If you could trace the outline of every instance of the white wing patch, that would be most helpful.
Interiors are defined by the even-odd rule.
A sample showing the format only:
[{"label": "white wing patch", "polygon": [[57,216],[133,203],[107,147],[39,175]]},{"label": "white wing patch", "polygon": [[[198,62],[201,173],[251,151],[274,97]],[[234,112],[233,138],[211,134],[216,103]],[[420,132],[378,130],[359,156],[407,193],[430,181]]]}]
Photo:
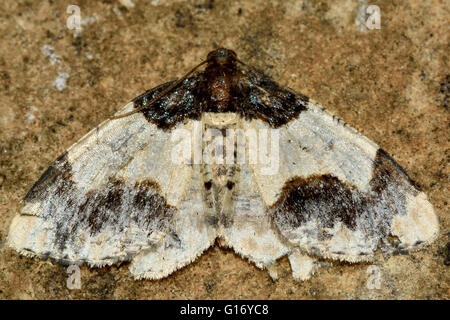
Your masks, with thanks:
[{"label": "white wing patch", "polygon": [[[286,180],[282,190],[272,191],[279,196],[276,203],[270,202],[273,216],[280,231],[291,243],[308,253],[330,259],[337,259],[352,262],[372,260],[376,249],[381,246],[384,252],[394,252],[405,249],[414,250],[435,240],[439,231],[438,222],[431,205],[424,194],[418,191],[402,168],[380,148],[337,119],[330,122],[331,116],[313,105],[313,111],[306,112],[284,129],[292,134],[301,132],[300,127],[308,129],[298,136],[298,149],[292,148],[280,153],[283,158],[282,163],[290,162],[294,159],[307,159],[312,162],[323,164],[308,172],[303,171],[303,164],[298,170],[292,165],[286,172]],[[306,143],[306,149],[301,146],[304,134],[308,137],[305,141],[317,140],[313,143]],[[264,184],[269,182],[263,177],[258,177]],[[310,128],[314,122],[316,129]],[[392,238],[398,238],[391,243]]]}]

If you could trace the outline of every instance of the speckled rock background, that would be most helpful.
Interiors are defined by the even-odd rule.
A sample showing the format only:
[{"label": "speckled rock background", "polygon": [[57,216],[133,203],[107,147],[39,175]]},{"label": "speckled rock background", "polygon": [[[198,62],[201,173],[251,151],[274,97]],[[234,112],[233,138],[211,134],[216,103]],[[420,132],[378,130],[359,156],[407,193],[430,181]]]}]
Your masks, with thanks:
[{"label": "speckled rock background", "polygon": [[[448,215],[449,175],[449,109],[449,50],[449,1],[360,1],[354,0],[332,1],[212,1],[115,0],[93,1],[0,1],[0,299],[136,299],[211,298],[306,299],[310,298],[369,299],[446,299],[450,298],[449,277],[449,219]],[[382,278],[380,289],[368,289],[368,264],[353,265],[334,262],[323,268],[309,281],[297,283],[292,280],[287,258],[281,259],[278,268],[280,279],[274,283],[268,275],[228,250],[211,248],[195,262],[161,281],[133,281],[126,265],[91,270],[84,265],[81,269],[81,290],[68,290],[66,268],[58,264],[20,256],[5,245],[9,224],[21,205],[21,199],[33,183],[56,157],[85,133],[130,100],[147,89],[180,76],[205,57],[208,52],[219,46],[225,46],[236,51],[241,59],[264,70],[277,81],[305,94],[323,105],[384,148],[406,169],[428,195],[441,221],[441,237],[426,250],[408,255],[399,255],[377,262]],[[377,4],[381,11],[381,30],[363,30],[355,21],[362,5]],[[80,6],[82,29],[78,34],[66,26],[68,4]]]}]

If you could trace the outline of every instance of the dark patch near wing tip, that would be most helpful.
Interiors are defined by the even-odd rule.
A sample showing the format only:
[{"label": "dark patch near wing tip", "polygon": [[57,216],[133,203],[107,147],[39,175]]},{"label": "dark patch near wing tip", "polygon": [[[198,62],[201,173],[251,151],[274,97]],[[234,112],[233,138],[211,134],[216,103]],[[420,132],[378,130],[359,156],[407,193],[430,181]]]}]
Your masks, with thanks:
[{"label": "dark patch near wing tip", "polygon": [[[246,72],[237,61],[236,54],[231,50],[221,48],[208,53],[206,69],[185,79],[181,83],[147,107],[140,111],[148,121],[157,125],[159,129],[167,130],[172,128],[177,124],[187,119],[199,120],[203,112],[234,112],[246,119],[258,119],[266,122],[272,127],[277,128],[298,117],[301,112],[306,110],[309,98],[301,94],[296,94],[287,88],[283,88],[262,72],[253,68]],[[147,91],[133,100],[135,109],[145,105],[175,82],[171,81]]]},{"label": "dark patch near wing tip", "polygon": [[62,175],[66,172],[70,172],[70,164],[67,158],[67,150],[57,158],[46,170],[41,176],[34,184],[25,196],[23,200],[27,202],[38,201],[43,200],[50,185],[51,185]]},{"label": "dark patch near wing tip", "polygon": [[392,176],[392,179],[398,179],[396,180],[405,179],[418,191],[421,191],[420,185],[419,187],[416,182],[411,179],[405,169],[398,164],[386,151],[381,148],[380,147],[377,151],[375,162],[375,168],[374,173],[376,174],[378,173],[377,169],[384,168],[384,174],[387,175]]},{"label": "dark patch near wing tip", "polygon": [[55,163],[59,164],[63,163],[67,161],[68,152],[66,151],[64,152],[59,156],[57,158],[55,161]]}]

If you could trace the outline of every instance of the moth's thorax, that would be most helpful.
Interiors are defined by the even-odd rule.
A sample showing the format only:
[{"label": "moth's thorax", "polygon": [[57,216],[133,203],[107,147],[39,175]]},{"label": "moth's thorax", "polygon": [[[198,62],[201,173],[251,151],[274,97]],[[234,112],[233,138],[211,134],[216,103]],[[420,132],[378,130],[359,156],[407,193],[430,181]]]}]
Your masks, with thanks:
[{"label": "moth's thorax", "polygon": [[217,112],[223,112],[232,111],[233,99],[233,93],[236,81],[239,76],[239,73],[235,64],[224,65],[212,64],[207,67],[205,71],[208,87],[208,94],[210,98],[210,108]]},{"label": "moth's thorax", "polygon": [[211,52],[208,56],[207,60],[208,62],[205,72],[208,89],[208,94],[210,98],[209,109],[213,110],[216,112],[225,112],[233,111],[233,99],[234,95],[233,93],[237,82],[242,76],[241,72],[238,70],[237,65],[236,55],[233,51],[221,48]]}]

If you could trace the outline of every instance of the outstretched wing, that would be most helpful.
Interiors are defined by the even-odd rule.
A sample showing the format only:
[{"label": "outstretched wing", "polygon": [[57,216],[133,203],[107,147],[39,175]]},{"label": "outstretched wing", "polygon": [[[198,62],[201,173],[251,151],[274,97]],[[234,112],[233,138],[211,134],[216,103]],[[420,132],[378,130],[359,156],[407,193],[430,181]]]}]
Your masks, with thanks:
[{"label": "outstretched wing", "polygon": [[295,94],[268,81],[264,81],[264,75],[255,72],[252,81],[259,92],[254,94],[250,103],[261,109],[276,105],[279,110],[299,110],[297,114],[283,122],[279,120],[271,122],[261,118],[243,122],[245,129],[261,130],[271,128],[278,131],[279,141],[279,151],[277,155],[276,171],[266,169],[272,165],[260,163],[252,166],[254,179],[266,207],[277,230],[291,244],[305,252],[324,257],[355,262],[371,259],[376,249],[381,246],[386,250],[413,250],[433,241],[438,233],[438,221],[431,205],[423,192],[419,191],[403,169],[388,155],[374,143],[316,104],[307,101],[304,96]]},{"label": "outstretched wing", "polygon": [[[91,131],[71,147],[50,166],[26,195],[24,206],[11,224],[8,241],[11,246],[23,254],[50,258],[69,263],[87,262],[91,265],[99,266],[131,259],[140,253],[158,249],[162,244],[167,246],[168,238],[178,239],[177,244],[188,248],[182,257],[173,257],[167,252],[168,268],[173,270],[191,261],[212,243],[216,231],[204,222],[200,189],[192,184],[199,180],[197,170],[191,165],[174,163],[171,156],[172,148],[171,132],[164,129],[155,116],[150,119],[148,115],[169,112],[175,103],[178,108],[184,108],[185,95],[193,90],[195,82],[187,81],[157,104],[130,116],[105,122]],[[125,106],[118,114],[131,111],[145,100],[150,100],[171,83],[148,91]],[[156,278],[166,275],[157,266],[147,262],[146,269],[136,263],[134,276]],[[190,217],[195,239],[179,235],[176,222],[182,217]],[[192,126],[191,122],[177,123],[180,128]],[[194,199],[191,206],[186,205],[187,199]],[[193,241],[187,244],[182,241]]]}]

